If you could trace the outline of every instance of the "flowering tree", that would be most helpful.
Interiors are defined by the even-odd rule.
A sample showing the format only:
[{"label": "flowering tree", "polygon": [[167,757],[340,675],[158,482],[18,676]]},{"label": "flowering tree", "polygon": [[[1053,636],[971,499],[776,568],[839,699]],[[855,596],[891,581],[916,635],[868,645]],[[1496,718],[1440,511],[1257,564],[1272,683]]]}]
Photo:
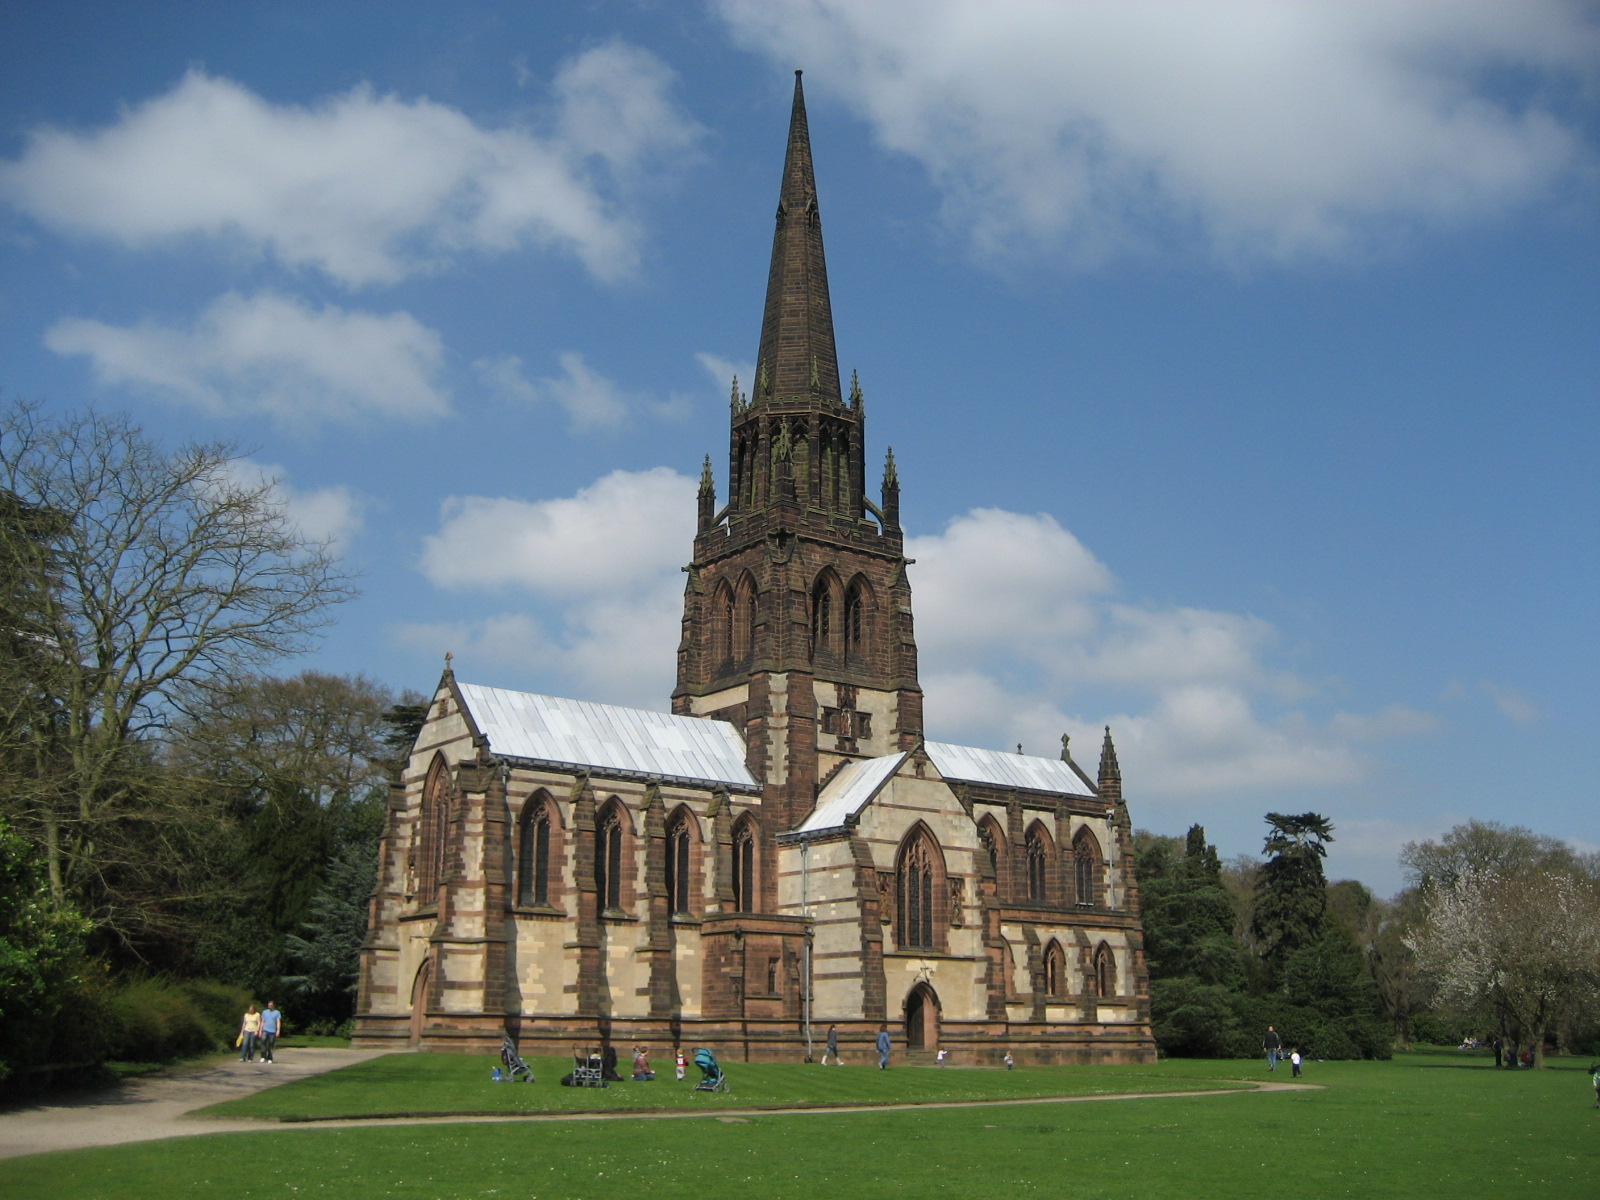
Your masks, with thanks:
[{"label": "flowering tree", "polygon": [[1535,1066],[1543,1065],[1543,1033],[1564,1010],[1600,1005],[1600,887],[1593,881],[1562,872],[1544,870],[1515,873],[1467,869],[1450,884],[1430,888],[1422,927],[1405,941],[1417,956],[1418,965],[1434,978],[1441,999],[1466,1006],[1488,1001],[1533,1046]]}]

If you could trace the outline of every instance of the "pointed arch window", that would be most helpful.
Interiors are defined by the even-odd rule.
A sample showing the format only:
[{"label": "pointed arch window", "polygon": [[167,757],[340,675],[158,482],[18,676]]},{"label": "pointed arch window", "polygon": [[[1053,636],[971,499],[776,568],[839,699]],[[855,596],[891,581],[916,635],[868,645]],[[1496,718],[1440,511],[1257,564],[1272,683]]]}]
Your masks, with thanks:
[{"label": "pointed arch window", "polygon": [[1099,846],[1091,833],[1086,829],[1081,829],[1073,840],[1074,858],[1074,876],[1077,905],[1092,906],[1099,904],[1101,899],[1101,880],[1102,876]]},{"label": "pointed arch window", "polygon": [[842,634],[847,657],[858,657],[864,655],[867,649],[867,635],[870,625],[867,588],[859,581],[852,583],[845,597]]},{"label": "pointed arch window", "polygon": [[1066,994],[1066,966],[1064,953],[1058,942],[1052,940],[1046,948],[1044,959],[1044,982],[1046,995],[1052,997],[1060,997]]},{"label": "pointed arch window", "polygon": [[747,573],[741,580],[736,595],[733,614],[730,619],[732,623],[732,656],[736,664],[747,665],[751,660],[755,642],[755,630],[758,613],[757,591],[753,579]]},{"label": "pointed arch window", "polygon": [[756,910],[756,840],[753,825],[749,818],[744,818],[734,831],[732,875],[735,909],[740,912],[752,912]]},{"label": "pointed arch window", "polygon": [[919,831],[915,833],[902,851],[896,876],[896,941],[900,949],[939,949],[939,902],[943,885],[941,865],[928,837]]},{"label": "pointed arch window", "polygon": [[1044,836],[1037,824],[1027,831],[1025,846],[1027,873],[1028,899],[1035,903],[1048,903],[1048,850]]},{"label": "pointed arch window", "polygon": [[597,828],[595,863],[595,883],[601,910],[617,911],[622,909],[624,869],[624,826],[621,814],[614,805],[603,816]]},{"label": "pointed arch window", "polygon": [[1116,996],[1116,974],[1114,954],[1109,946],[1102,942],[1095,952],[1093,963],[1093,969],[1096,995],[1101,998],[1110,998]]},{"label": "pointed arch window", "polygon": [[694,871],[696,841],[689,816],[680,810],[668,824],[667,833],[666,877],[669,911],[675,915],[686,915],[693,913],[695,900]]},{"label": "pointed arch window", "polygon": [[553,847],[553,825],[550,807],[544,794],[540,793],[529,798],[524,806],[520,821],[517,869],[517,904],[522,907],[551,906]]},{"label": "pointed arch window", "polygon": [[442,759],[436,758],[429,771],[424,787],[420,816],[420,842],[417,859],[417,868],[419,901],[425,905],[435,903],[437,890],[444,877],[444,868],[450,811],[450,786],[449,773]]}]

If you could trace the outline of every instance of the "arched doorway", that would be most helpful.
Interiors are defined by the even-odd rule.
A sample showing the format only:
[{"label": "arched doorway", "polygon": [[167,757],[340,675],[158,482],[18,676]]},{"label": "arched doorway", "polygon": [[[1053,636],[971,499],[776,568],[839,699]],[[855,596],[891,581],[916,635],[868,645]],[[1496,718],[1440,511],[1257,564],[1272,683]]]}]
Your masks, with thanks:
[{"label": "arched doorway", "polygon": [[937,1047],[939,1038],[939,1002],[936,994],[927,983],[918,983],[908,995],[905,1004],[904,1024],[908,1049],[931,1049]]},{"label": "arched doorway", "polygon": [[417,972],[412,989],[409,1024],[409,1043],[414,1047],[420,1044],[425,1021],[427,999],[432,971],[432,958],[425,960]]}]

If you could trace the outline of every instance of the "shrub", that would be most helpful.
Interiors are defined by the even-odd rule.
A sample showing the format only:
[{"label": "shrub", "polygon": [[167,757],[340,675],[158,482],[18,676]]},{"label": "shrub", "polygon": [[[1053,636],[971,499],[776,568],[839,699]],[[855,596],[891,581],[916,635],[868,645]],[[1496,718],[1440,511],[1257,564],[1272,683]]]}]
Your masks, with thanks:
[{"label": "shrub", "polygon": [[181,982],[158,976],[133,977],[112,988],[108,1001],[108,1053],[111,1058],[127,1061],[164,1061],[206,1053],[232,1044],[239,1018],[250,998],[244,990],[206,981]]}]

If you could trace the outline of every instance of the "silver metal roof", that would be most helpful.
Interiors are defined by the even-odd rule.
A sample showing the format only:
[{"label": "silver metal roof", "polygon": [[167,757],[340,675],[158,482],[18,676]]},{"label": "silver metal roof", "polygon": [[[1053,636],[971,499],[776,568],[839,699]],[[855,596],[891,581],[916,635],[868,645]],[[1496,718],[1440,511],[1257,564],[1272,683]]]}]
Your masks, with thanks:
[{"label": "silver metal roof", "polygon": [[812,812],[796,831],[802,833],[841,828],[848,818],[869,803],[894,774],[907,756],[904,751],[893,755],[847,762],[825,785]]},{"label": "silver metal roof", "polygon": [[1093,795],[1094,791],[1069,764],[1062,760],[927,741],[924,745],[930,760],[945,779],[979,783],[1072,795]]},{"label": "silver metal roof", "polygon": [[540,695],[469,684],[458,684],[459,692],[479,731],[487,738],[490,751],[500,755],[641,776],[655,775],[758,792],[762,787],[745,766],[745,745],[739,733],[726,722]]}]

